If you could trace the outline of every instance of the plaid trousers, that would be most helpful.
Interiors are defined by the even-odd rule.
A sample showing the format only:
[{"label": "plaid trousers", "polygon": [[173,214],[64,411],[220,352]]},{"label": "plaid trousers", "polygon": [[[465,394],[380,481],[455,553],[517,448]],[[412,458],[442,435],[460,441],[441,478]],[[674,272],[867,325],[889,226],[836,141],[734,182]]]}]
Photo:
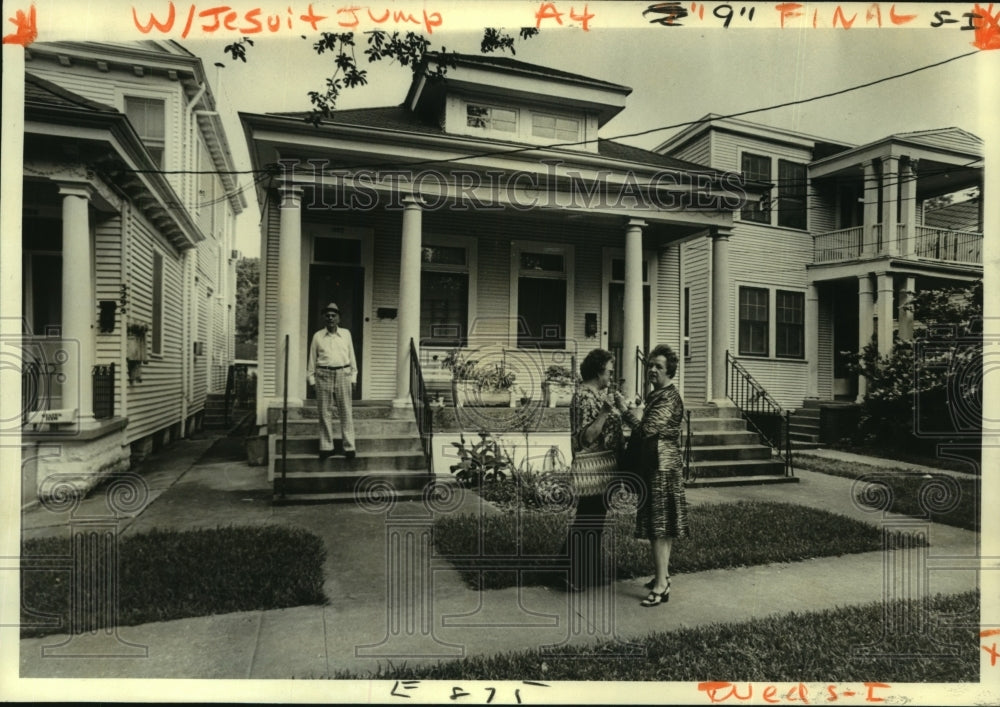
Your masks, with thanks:
[{"label": "plaid trousers", "polygon": [[334,449],[334,410],[339,418],[344,451],[353,451],[355,447],[355,436],[353,418],[351,377],[348,368],[333,371],[317,368],[315,374],[320,429],[319,446],[321,451],[329,451]]}]

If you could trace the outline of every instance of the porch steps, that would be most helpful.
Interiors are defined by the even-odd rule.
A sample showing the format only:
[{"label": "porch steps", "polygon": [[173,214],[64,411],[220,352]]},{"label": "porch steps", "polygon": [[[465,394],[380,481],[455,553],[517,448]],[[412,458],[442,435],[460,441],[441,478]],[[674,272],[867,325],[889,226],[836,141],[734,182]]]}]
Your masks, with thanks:
[{"label": "porch steps", "polygon": [[699,405],[686,408],[691,412],[691,479],[685,483],[688,488],[790,483],[795,483],[799,479],[785,475],[784,461],[773,457],[771,448],[761,443],[757,434],[749,430],[737,408],[711,405]]},{"label": "porch steps", "polygon": [[794,447],[798,449],[817,448],[820,443],[820,427],[821,413],[818,400],[808,399],[803,402],[803,406],[791,412],[789,420],[789,432]]},{"label": "porch steps", "polygon": [[302,406],[289,409],[287,424],[287,449],[283,449],[281,408],[270,407],[267,414],[269,432],[268,477],[273,485],[273,503],[364,502],[378,503],[388,498],[419,498],[430,479],[417,428],[410,408],[393,408],[388,401],[355,401],[353,411],[355,431],[356,457],[349,461],[341,452],[321,461],[319,457],[318,414],[315,401],[306,401]]},{"label": "porch steps", "polygon": [[217,393],[209,393],[206,397],[202,425],[204,430],[226,430],[225,394]]}]

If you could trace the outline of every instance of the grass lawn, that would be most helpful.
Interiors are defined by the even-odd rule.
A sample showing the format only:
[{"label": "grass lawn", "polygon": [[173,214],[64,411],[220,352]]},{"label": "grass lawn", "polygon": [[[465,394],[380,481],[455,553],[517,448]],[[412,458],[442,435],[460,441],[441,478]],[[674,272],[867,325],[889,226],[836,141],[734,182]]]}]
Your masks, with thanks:
[{"label": "grass lawn", "polygon": [[[931,598],[927,603],[927,629],[882,639],[883,612],[888,608],[893,616],[903,615],[904,603],[897,600],[887,607],[881,603],[798,614],[790,614],[737,623],[719,624],[650,634],[634,640],[634,655],[619,657],[608,654],[621,652],[621,646],[606,641],[548,652],[527,650],[486,657],[478,656],[426,666],[387,665],[374,674],[336,673],[334,679],[515,680],[557,681],[564,680],[663,681],[746,681],[847,683],[851,682],[920,683],[978,682],[979,678],[978,591]],[[809,703],[827,702],[828,694],[810,693]],[[883,656],[865,657],[856,653],[867,647]]]},{"label": "grass lawn", "polygon": [[[271,609],[309,604],[325,604],[322,567],[326,552],[319,537],[300,529],[278,526],[257,527],[234,527],[189,531],[155,531],[118,539],[118,582],[112,585],[118,595],[116,612],[100,611],[101,602],[108,592],[100,593],[94,588],[103,586],[109,573],[106,552],[78,554],[84,573],[76,590],[84,592],[80,606],[96,608],[80,618],[81,625],[72,628],[77,633],[117,624],[122,626],[239,611]],[[24,541],[22,549],[21,598],[21,637],[70,632],[69,617],[72,576],[67,566],[73,561],[70,538],[49,538]],[[81,535],[84,549],[93,545]]]},{"label": "grass lawn", "polygon": [[922,473],[888,469],[865,464],[811,456],[807,454],[793,454],[795,467],[853,479],[870,475],[874,485],[860,485],[855,490],[857,501],[866,506],[885,509],[894,512],[970,530],[979,530],[980,476],[957,476],[942,474],[931,474],[929,478]]},{"label": "grass lawn", "polygon": [[886,445],[873,447],[869,446],[839,443],[829,445],[832,449],[901,462],[900,467],[905,468],[907,464],[913,464],[938,468],[972,474],[980,474],[980,453],[965,450],[955,453],[970,454],[975,458],[969,461],[964,461],[943,456],[928,456],[917,451]]},{"label": "grass lawn", "polygon": [[[671,573],[680,573],[781,562],[878,550],[882,549],[881,532],[876,526],[821,510],[785,503],[744,501],[732,503],[698,505],[690,509],[691,538],[676,542],[671,557]],[[453,558],[469,586],[492,589],[513,586],[518,582],[516,572],[496,568],[499,557],[513,557],[517,568],[539,570],[522,573],[521,584],[545,584],[554,581],[544,570],[550,568],[567,534],[570,517],[567,513],[527,511],[482,517],[470,514],[442,516],[434,524],[434,544],[438,553]],[[620,513],[609,516],[605,539],[613,535],[615,545],[612,555],[617,578],[651,576],[654,571],[649,555],[648,542],[633,539],[634,513]],[[482,546],[478,545],[482,520]]]}]

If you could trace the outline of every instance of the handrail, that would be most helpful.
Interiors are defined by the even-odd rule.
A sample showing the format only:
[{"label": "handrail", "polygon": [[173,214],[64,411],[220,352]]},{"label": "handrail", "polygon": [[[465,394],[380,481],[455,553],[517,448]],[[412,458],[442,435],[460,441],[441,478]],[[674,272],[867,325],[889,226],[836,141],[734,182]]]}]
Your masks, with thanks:
[{"label": "handrail", "polygon": [[[736,406],[742,416],[759,436],[785,464],[785,476],[792,476],[790,445],[790,416],[768,393],[727,349],[726,354],[726,368],[725,391],[727,396]],[[778,420],[778,429],[765,432],[761,427],[763,422],[768,419]]]},{"label": "handrail", "polygon": [[280,491],[279,498],[285,500],[286,477],[287,471],[287,428],[288,406],[288,387],[289,367],[288,363],[289,349],[289,334],[285,334],[283,363],[284,367],[283,378],[284,382],[283,389],[282,420],[281,445],[282,447],[282,465]]},{"label": "handrail", "polygon": [[420,437],[428,472],[433,472],[432,426],[433,427],[432,413],[427,397],[426,388],[418,353],[413,339],[410,340],[409,365],[409,391],[418,431]]},{"label": "handrail", "polygon": [[635,356],[636,375],[635,378],[635,397],[642,400],[645,387],[643,383],[644,379],[643,373],[646,363],[646,357],[639,346],[637,346]]},{"label": "handrail", "polygon": [[685,410],[685,419],[686,425],[684,449],[684,462],[683,479],[686,481],[694,481],[695,477],[692,473],[691,462],[692,453],[691,436],[691,410]]}]

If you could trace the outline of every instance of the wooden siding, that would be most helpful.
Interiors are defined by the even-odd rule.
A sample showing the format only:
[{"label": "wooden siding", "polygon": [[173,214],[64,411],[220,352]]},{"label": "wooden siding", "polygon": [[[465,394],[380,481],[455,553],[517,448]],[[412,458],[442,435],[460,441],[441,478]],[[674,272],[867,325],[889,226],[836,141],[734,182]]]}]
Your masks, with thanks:
[{"label": "wooden siding", "polygon": [[152,323],[152,308],[153,254],[158,251],[163,257],[163,350],[160,356],[150,355],[150,361],[142,366],[142,381],[129,384],[129,424],[126,430],[129,441],[134,441],[179,421],[182,392],[181,361],[183,338],[182,262],[179,256],[141,215],[135,214],[132,220],[133,229],[130,237],[128,278],[130,283],[129,318]]},{"label": "wooden siding", "polygon": [[657,291],[655,296],[656,310],[652,315],[655,322],[655,341],[650,341],[651,346],[664,343],[670,346],[679,356],[683,357],[683,349],[681,339],[681,309],[683,305],[683,292],[680,281],[680,253],[681,245],[673,245],[660,252],[657,262],[656,287]]},{"label": "wooden siding", "polygon": [[207,344],[208,326],[208,290],[204,282],[199,281],[195,288],[195,305],[197,321],[196,341],[203,343],[203,355],[194,356],[192,395],[191,404],[192,410],[196,411],[203,408],[208,390],[207,382],[208,368],[212,362]]},{"label": "wooden siding", "polygon": [[796,409],[802,406],[807,390],[808,364],[803,360],[792,362],[778,360],[756,359],[741,357],[740,362],[748,371],[784,409]]},{"label": "wooden siding", "polygon": [[711,167],[717,169],[737,172],[741,171],[741,164],[740,153],[747,152],[806,164],[813,160],[810,151],[793,145],[785,145],[744,135],[740,135],[722,131],[713,131],[711,146]]},{"label": "wooden siding", "polygon": [[262,252],[260,294],[259,304],[263,319],[259,335],[259,354],[258,367],[264,397],[277,395],[276,375],[278,351],[275,333],[278,331],[278,260],[280,229],[280,216],[277,204],[273,197],[269,197],[266,207],[264,252]]},{"label": "wooden siding", "polygon": [[817,396],[821,399],[833,399],[833,369],[834,359],[833,326],[834,319],[831,295],[821,289],[819,298],[817,359],[818,379]]},{"label": "wooden siding", "polygon": [[[379,213],[374,220],[374,252],[373,275],[374,281],[372,311],[380,307],[398,308],[399,304],[399,284],[402,220],[399,214]],[[395,374],[398,328],[396,319],[382,319],[372,317],[371,341],[365,342],[370,352],[369,390],[363,394],[368,398],[387,399],[395,397],[396,378]]]},{"label": "wooden siding", "polygon": [[711,150],[711,138],[709,133],[705,133],[697,139],[689,142],[679,149],[669,153],[671,157],[696,163],[707,167],[711,166],[712,153]]},{"label": "wooden siding", "polygon": [[121,314],[120,307],[122,275],[122,239],[123,219],[117,213],[115,216],[98,222],[95,231],[95,294],[97,302],[108,300],[116,302],[115,327],[112,332],[104,333],[97,328],[95,338],[95,363],[100,365],[115,364],[114,397],[114,415],[122,415],[122,382],[127,380],[127,373],[122,370],[124,366],[122,346],[127,315]]},{"label": "wooden siding", "polygon": [[683,287],[689,288],[690,296],[689,328],[690,346],[690,357],[679,363],[686,368],[683,380],[683,396],[690,405],[707,401],[708,389],[707,383],[709,348],[709,329],[708,325],[711,284],[709,267],[710,255],[710,241],[707,237],[684,243],[681,247],[681,256],[683,260]]}]

